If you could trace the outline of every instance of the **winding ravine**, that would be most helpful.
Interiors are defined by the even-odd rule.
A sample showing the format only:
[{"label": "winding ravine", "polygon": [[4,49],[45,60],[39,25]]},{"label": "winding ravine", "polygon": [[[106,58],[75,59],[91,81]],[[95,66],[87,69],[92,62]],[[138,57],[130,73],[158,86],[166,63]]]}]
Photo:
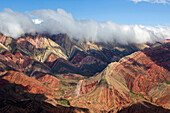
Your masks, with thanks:
[{"label": "winding ravine", "polygon": [[80,80],[77,85],[76,89],[75,90],[75,97],[79,97],[80,96],[80,92],[83,80]]}]

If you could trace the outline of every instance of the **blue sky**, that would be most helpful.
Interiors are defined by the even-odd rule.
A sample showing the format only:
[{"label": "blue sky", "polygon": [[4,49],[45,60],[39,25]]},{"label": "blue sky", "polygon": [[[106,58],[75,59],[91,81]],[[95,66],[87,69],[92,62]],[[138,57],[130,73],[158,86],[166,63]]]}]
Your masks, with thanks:
[{"label": "blue sky", "polygon": [[[0,11],[3,11],[5,7],[6,8],[10,8],[15,11],[27,13],[38,9],[48,9],[57,10],[57,8],[61,8],[65,10],[67,12],[71,13],[75,19],[93,19],[97,21],[103,22],[104,21],[110,20],[119,24],[138,24],[155,26],[160,25],[170,25],[170,4],[161,3],[141,2],[136,3],[132,1],[128,0],[0,0]],[[167,0],[163,0],[161,1],[165,1]]]}]

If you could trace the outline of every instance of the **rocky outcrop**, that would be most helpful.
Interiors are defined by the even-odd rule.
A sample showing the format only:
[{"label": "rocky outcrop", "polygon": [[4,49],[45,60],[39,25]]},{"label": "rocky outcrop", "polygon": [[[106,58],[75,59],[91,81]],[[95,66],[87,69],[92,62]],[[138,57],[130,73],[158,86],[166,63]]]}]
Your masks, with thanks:
[{"label": "rocky outcrop", "polygon": [[79,69],[83,72],[83,75],[89,76],[90,75],[91,76],[97,73],[97,72],[101,72],[107,65],[108,64],[92,56],[88,56],[84,58],[81,60],[81,63],[80,61],[78,65]]},{"label": "rocky outcrop", "polygon": [[58,56],[53,54],[52,52],[49,57],[48,57],[44,63],[48,65],[50,67],[52,67],[54,61],[58,59],[59,57]]},{"label": "rocky outcrop", "polygon": [[26,67],[34,61],[33,58],[24,56],[19,52],[16,52],[15,55],[14,55],[7,51],[6,51],[2,54],[0,54],[0,60],[3,61],[3,62],[11,67],[20,71],[24,71]]},{"label": "rocky outcrop", "polygon": [[[9,45],[13,42],[13,39],[4,35],[0,33],[0,43],[7,47]],[[10,50],[12,48],[7,48]]]},{"label": "rocky outcrop", "polygon": [[20,72],[13,71],[9,71],[7,72],[3,74],[2,74],[0,79],[3,79],[9,81],[10,83],[14,83],[17,84],[22,85],[25,89],[26,90],[29,92],[38,94],[42,94],[47,93],[45,94],[53,95],[53,92],[52,92],[45,87],[42,83],[37,80],[33,78],[29,77],[26,75]]},{"label": "rocky outcrop", "polygon": [[75,46],[76,48],[79,47],[80,47],[78,43],[77,45],[77,42],[74,40],[70,39],[68,35],[66,34],[57,34],[59,35],[54,35],[49,38],[58,44],[65,49],[66,53],[67,56],[70,57],[72,53],[72,49],[73,51]]},{"label": "rocky outcrop", "polygon": [[[64,59],[60,58],[53,57],[55,56],[53,55],[49,56],[53,58],[53,60],[49,61],[51,60],[48,60],[52,58],[48,58],[45,62],[54,72],[59,73],[72,73],[79,74],[87,76],[91,76],[97,72],[98,72],[102,71],[106,66],[108,64],[104,62],[91,56],[88,56],[82,59],[81,62],[80,62],[76,65],[75,65],[68,61]],[[55,59],[57,60],[54,60]]]},{"label": "rocky outcrop", "polygon": [[168,109],[170,108],[170,94],[166,94],[168,95],[162,96],[156,100],[156,104],[165,108]]},{"label": "rocky outcrop", "polygon": [[28,75],[31,76],[32,76],[33,73],[37,71],[40,71],[46,73],[50,73],[50,68],[44,64],[40,62],[37,61],[31,57],[25,56],[19,52],[17,51],[16,50],[15,54],[13,54],[7,51],[6,51],[2,54],[0,54],[0,59],[2,62],[15,70],[17,70],[23,72]]},{"label": "rocky outcrop", "polygon": [[165,44],[155,48],[146,49],[142,51],[145,55],[149,57],[155,64],[164,68],[168,70],[169,72],[170,70],[170,59],[169,61],[170,53],[170,43],[166,43],[168,44]]},{"label": "rocky outcrop", "polygon": [[78,99],[76,94],[75,98],[73,94],[73,100],[70,101],[73,106],[83,107],[81,106],[83,106],[87,108],[92,109],[95,111],[100,112],[104,112],[109,111],[110,108],[120,108],[125,105],[130,104],[128,103],[133,102],[133,99],[131,99],[129,93],[129,89],[122,84],[122,83],[118,81],[114,78],[112,78],[110,70],[112,67],[112,65],[109,65],[103,72],[95,77],[92,77],[88,79],[82,81],[81,84],[82,85],[78,84],[79,88],[78,89],[80,90],[75,90],[75,92],[79,91],[79,95]]},{"label": "rocky outcrop", "polygon": [[81,60],[87,56],[85,52],[83,51],[76,50],[72,56],[73,57],[69,57],[71,58],[69,59],[71,63],[75,64],[75,65],[79,63],[81,61],[83,61]]},{"label": "rocky outcrop", "polygon": [[57,58],[59,59],[55,60],[51,66],[51,68],[54,72],[58,73],[62,73],[60,74],[65,73],[75,73],[79,74],[80,72],[79,68],[78,68],[73,64],[66,60],[61,58]]},{"label": "rocky outcrop", "polygon": [[19,38],[17,39],[17,43],[28,50],[33,53],[34,58],[39,61],[43,62],[47,59],[50,54],[54,54],[58,56],[59,57],[66,59],[67,59],[67,56],[65,54],[65,50],[60,46],[56,43],[51,40],[47,34],[47,36],[42,34],[38,34],[36,35],[27,35],[24,37]]},{"label": "rocky outcrop", "polygon": [[126,82],[127,87],[134,92],[141,92],[141,94],[144,94],[148,92],[151,88],[160,83],[165,82],[165,78],[166,80],[168,78],[168,74],[166,73],[170,73],[167,70],[162,67],[161,67],[156,64],[147,56],[142,52],[138,52],[126,58],[122,59],[121,60],[115,68],[114,71],[115,69],[116,74],[120,74],[123,75]]},{"label": "rocky outcrop", "polygon": [[53,76],[48,74],[44,74],[38,73],[40,74],[35,74],[35,78],[42,83],[47,85],[48,86],[57,90],[58,88],[59,90],[59,82],[60,80]]}]

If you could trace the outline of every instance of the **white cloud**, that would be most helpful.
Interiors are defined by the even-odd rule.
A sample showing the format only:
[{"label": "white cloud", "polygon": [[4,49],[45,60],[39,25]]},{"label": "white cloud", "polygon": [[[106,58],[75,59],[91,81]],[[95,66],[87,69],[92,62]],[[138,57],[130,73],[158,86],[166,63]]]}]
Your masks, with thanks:
[{"label": "white cloud", "polygon": [[[166,39],[170,39],[170,27],[162,27],[160,26],[156,27],[137,25],[127,25],[117,24],[111,21],[102,22],[98,22],[93,20],[78,20],[74,19],[72,15],[68,13],[61,9],[58,9],[57,12],[53,10],[49,10],[42,9],[44,10],[38,10],[31,12],[29,16],[25,14],[13,11],[7,8],[4,12],[0,12],[0,32],[4,33],[6,35],[16,38],[24,34],[25,33],[33,33],[37,32],[42,33],[56,34],[61,33],[67,33],[71,38],[75,38],[80,40],[99,41],[108,42],[115,41],[122,44],[135,43],[141,43],[161,40]],[[29,17],[31,16],[37,19],[32,21],[32,18]],[[37,24],[37,22],[40,23],[41,21],[41,24]]]},{"label": "white cloud", "polygon": [[12,37],[17,37],[21,35],[27,33],[25,32],[32,33],[35,31],[35,25],[32,21],[26,14],[13,11],[10,9],[5,9],[4,12],[0,12],[0,32],[4,33],[5,35],[14,36]]},{"label": "white cloud", "polygon": [[44,20],[36,19],[32,19],[33,23],[36,24],[41,24],[43,21]]},{"label": "white cloud", "polygon": [[156,3],[165,4],[169,4],[170,2],[170,0],[129,0],[135,2],[136,3],[141,2],[145,2]]}]

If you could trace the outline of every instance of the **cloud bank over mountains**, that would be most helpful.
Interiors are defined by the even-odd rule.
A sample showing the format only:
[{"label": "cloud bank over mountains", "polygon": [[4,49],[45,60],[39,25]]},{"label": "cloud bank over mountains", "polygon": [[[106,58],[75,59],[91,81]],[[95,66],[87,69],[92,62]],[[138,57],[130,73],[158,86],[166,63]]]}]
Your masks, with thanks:
[{"label": "cloud bank over mountains", "polygon": [[166,39],[170,39],[170,27],[163,27],[159,26],[157,27],[138,25],[129,25],[117,24],[111,21],[102,22],[98,22],[93,20],[81,20],[83,19],[78,20],[74,19],[72,15],[71,14],[66,12],[62,9],[59,9],[56,11],[48,9],[37,10],[29,13],[29,14],[22,13],[16,12],[10,9],[6,9],[2,12],[0,12],[0,32],[8,36],[12,37],[17,38],[26,33],[31,33],[33,34],[37,32],[40,33],[47,33],[51,34],[66,33],[72,38],[75,38],[79,40],[97,41],[98,43],[99,41],[106,42],[117,42],[122,44],[135,43],[140,43],[156,41],[160,41]]},{"label": "cloud bank over mountains", "polygon": [[169,4],[170,2],[170,0],[129,0],[135,2],[135,3],[142,2],[157,3],[164,4]]}]

